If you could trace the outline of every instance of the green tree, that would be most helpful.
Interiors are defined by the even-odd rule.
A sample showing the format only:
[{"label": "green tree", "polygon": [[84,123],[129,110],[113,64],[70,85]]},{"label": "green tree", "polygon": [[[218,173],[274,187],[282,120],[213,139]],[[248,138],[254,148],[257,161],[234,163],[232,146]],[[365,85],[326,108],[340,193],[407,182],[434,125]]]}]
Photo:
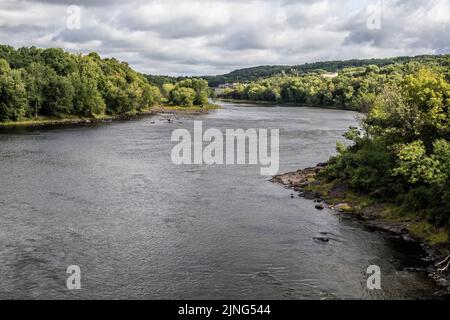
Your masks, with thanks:
[{"label": "green tree", "polygon": [[[191,91],[187,90],[179,90],[182,88],[192,89],[195,94],[192,104],[195,105],[204,105],[208,103],[209,91],[208,83],[206,80],[193,78],[192,79],[188,79],[178,82],[175,86],[176,91],[175,96],[178,94],[182,93],[185,95]],[[179,103],[174,103],[177,104]]]},{"label": "green tree", "polygon": [[26,86],[29,105],[28,115],[31,116],[37,117],[43,105],[44,101],[44,91],[45,87],[49,85],[49,78],[57,76],[53,69],[40,63],[33,62],[24,70],[24,75]]},{"label": "green tree", "polygon": [[73,101],[75,92],[74,87],[69,79],[66,77],[56,75],[50,77],[48,83],[44,89],[44,99],[42,107],[42,114],[49,116],[57,116],[61,117],[65,115],[69,115],[73,113]]},{"label": "green tree", "polygon": [[183,87],[179,87],[174,89],[173,89],[170,94],[170,100],[174,105],[187,106],[193,106],[196,98],[196,92],[191,88]]},{"label": "green tree", "polygon": [[9,73],[11,70],[9,63],[4,59],[0,59],[0,75]]},{"label": "green tree", "polygon": [[2,69],[0,76],[0,121],[6,121],[10,120],[15,121],[22,119],[25,115],[28,107],[27,94],[24,81],[23,81],[21,73],[19,70],[11,70],[7,71],[7,65],[0,60],[0,69]]},{"label": "green tree", "polygon": [[58,75],[63,76],[67,76],[76,70],[76,64],[75,59],[71,54],[67,53],[62,49],[53,48],[49,48],[42,51],[41,56],[45,64],[53,68]]},{"label": "green tree", "polygon": [[70,81],[73,87],[74,92],[73,99],[73,109],[72,113],[78,115],[87,117],[104,114],[106,108],[105,103],[98,89],[97,88],[97,84],[95,80],[78,74],[72,74],[70,77]]}]

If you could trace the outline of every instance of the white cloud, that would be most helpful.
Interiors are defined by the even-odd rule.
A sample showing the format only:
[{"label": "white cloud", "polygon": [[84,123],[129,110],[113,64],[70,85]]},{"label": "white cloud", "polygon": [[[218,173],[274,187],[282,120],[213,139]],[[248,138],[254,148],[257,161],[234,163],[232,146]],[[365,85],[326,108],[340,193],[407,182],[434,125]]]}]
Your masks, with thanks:
[{"label": "white cloud", "polygon": [[[126,2],[115,0],[48,0],[34,1],[0,0],[0,43],[21,46],[62,47],[68,50],[85,52],[96,51],[105,56],[113,56],[126,61],[142,72],[177,75],[186,74],[199,75],[224,73],[237,68],[266,64],[295,64],[330,59],[364,58],[431,53],[444,53],[450,51],[449,35],[450,27],[450,3],[446,0],[364,0],[322,0],[318,1],[266,0],[239,1],[235,0],[192,0],[159,0]],[[82,8],[82,30],[70,30],[66,28],[67,6],[78,2]],[[380,30],[369,30],[366,23],[368,16],[366,7],[383,2]]]}]

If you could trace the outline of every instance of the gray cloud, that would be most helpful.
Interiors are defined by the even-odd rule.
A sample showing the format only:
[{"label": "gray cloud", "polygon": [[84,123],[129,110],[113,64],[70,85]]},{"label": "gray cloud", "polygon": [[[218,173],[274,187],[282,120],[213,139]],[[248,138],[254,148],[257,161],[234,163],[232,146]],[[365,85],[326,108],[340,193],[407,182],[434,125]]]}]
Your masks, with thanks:
[{"label": "gray cloud", "polygon": [[[254,0],[250,1],[224,0],[136,0],[128,2],[116,0],[40,0],[36,1],[14,0],[0,0],[0,43],[17,46],[61,47],[73,52],[85,52],[96,51],[106,57],[113,56],[126,61],[142,72],[177,75],[199,75],[224,73],[237,68],[267,64],[297,64],[329,59],[363,58],[432,53],[448,53],[450,49],[449,33],[450,29],[450,3],[446,0],[322,0],[318,1],[310,0]],[[79,5],[81,9],[81,30],[71,30],[66,27],[68,5]],[[371,30],[367,26],[367,21],[374,9],[380,8],[381,29]]]}]

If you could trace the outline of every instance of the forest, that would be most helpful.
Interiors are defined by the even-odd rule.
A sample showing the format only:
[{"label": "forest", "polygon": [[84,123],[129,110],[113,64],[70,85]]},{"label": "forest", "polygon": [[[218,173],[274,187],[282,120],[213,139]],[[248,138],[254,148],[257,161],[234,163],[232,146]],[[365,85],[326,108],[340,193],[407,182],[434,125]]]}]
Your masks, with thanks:
[{"label": "forest", "polygon": [[406,75],[412,74],[422,67],[432,68],[434,72],[441,73],[448,76],[450,61],[450,55],[442,56],[424,56],[410,60],[402,59],[407,62],[389,64],[382,67],[375,65],[345,68],[341,70],[336,76],[320,70],[297,76],[282,74],[248,83],[238,83],[227,89],[218,96],[221,98],[282,103],[306,104],[312,106],[325,106],[367,112],[371,107],[376,96],[381,93],[384,86],[391,85],[401,82]]},{"label": "forest", "polygon": [[57,48],[41,49],[34,47],[16,49],[10,46],[0,45],[0,122],[15,121],[45,117],[65,118],[73,116],[80,117],[100,117],[104,115],[119,115],[140,112],[161,104],[165,104],[188,107],[193,105],[202,106],[208,102],[209,87],[206,81],[201,79],[189,78],[173,82],[162,81],[158,83],[150,82],[146,76],[135,71],[125,62],[121,62],[114,58],[102,58],[94,52],[87,55],[73,54]]},{"label": "forest", "polygon": [[[422,232],[436,234],[436,230],[447,229],[450,223],[450,71],[447,63],[446,67],[413,66],[408,74],[398,74],[395,81],[388,81],[378,89],[378,93],[370,98],[370,107],[362,119],[360,128],[352,128],[344,135],[353,143],[347,148],[338,143],[338,155],[332,158],[322,175],[327,180],[346,184],[360,194],[366,194],[380,202],[385,202],[395,204],[399,215],[411,215],[417,221],[426,221],[433,228]],[[436,242],[449,242],[450,235],[444,239],[435,239]]]},{"label": "forest", "polygon": [[261,66],[241,69],[233,71],[227,74],[214,76],[204,76],[203,79],[207,80],[211,87],[216,87],[221,84],[229,83],[244,82],[244,83],[256,81],[262,78],[267,78],[279,75],[297,76],[315,72],[337,72],[347,68],[362,67],[372,65],[382,67],[393,64],[411,62],[409,61],[423,60],[434,56],[425,56],[409,57],[400,57],[380,59],[358,59],[344,60],[326,61],[310,63],[306,63],[301,65],[287,66]]}]

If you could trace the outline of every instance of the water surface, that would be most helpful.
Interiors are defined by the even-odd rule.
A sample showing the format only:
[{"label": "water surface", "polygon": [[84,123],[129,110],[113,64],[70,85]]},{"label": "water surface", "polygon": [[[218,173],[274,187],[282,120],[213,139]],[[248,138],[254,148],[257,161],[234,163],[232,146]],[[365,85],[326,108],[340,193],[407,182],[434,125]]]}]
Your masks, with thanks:
[{"label": "water surface", "polygon": [[[335,144],[349,126],[356,124],[355,113],[335,110],[278,106],[270,107],[224,104],[224,109],[205,116],[180,117],[171,125],[161,116],[107,124],[0,133],[0,298],[18,299],[27,298],[221,299],[288,299],[417,298],[432,295],[435,288],[423,274],[405,271],[407,267],[417,266],[420,262],[417,249],[387,235],[367,230],[355,222],[338,216],[328,210],[316,211],[312,202],[301,198],[290,199],[291,192],[269,182],[268,178],[260,175],[258,166],[174,166],[170,159],[172,131],[177,128],[193,129],[193,120],[203,120],[203,128],[280,128],[280,172],[299,169],[327,160],[335,151]],[[374,264],[381,266],[383,291],[371,292],[366,289],[366,268]],[[77,291],[66,290],[66,268],[70,265],[80,265],[82,274],[82,289]],[[330,232],[332,239],[329,243],[321,243],[314,240],[321,232]]]}]

